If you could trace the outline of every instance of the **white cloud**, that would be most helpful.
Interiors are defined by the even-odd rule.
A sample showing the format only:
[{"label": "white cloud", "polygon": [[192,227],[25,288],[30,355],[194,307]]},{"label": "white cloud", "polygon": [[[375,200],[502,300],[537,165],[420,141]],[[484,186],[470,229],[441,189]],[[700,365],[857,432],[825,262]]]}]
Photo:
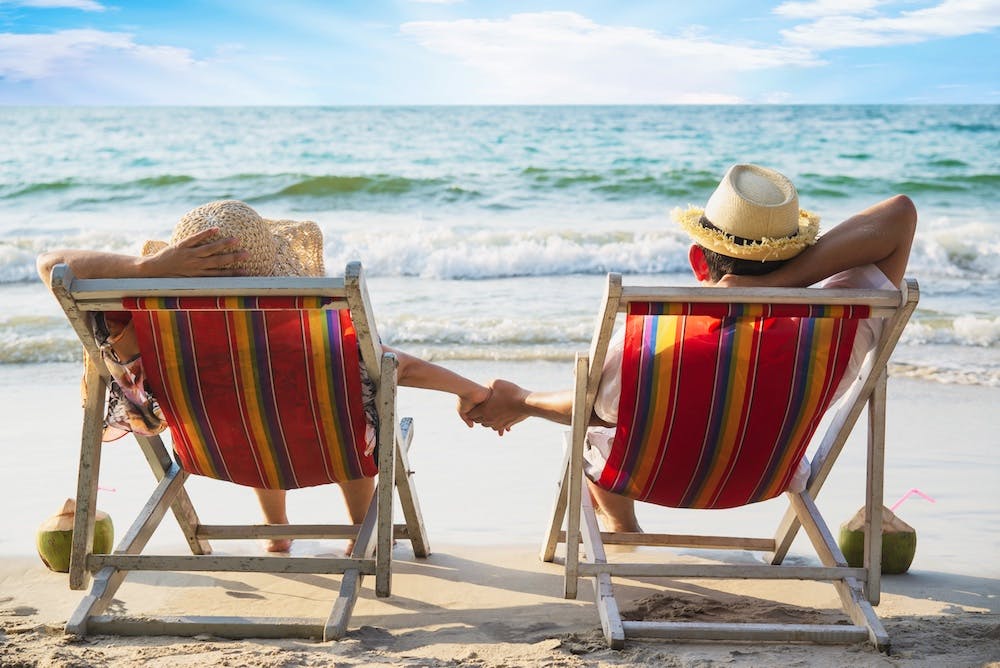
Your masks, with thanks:
[{"label": "white cloud", "polygon": [[772,10],[775,14],[791,18],[815,18],[833,15],[852,15],[870,13],[877,5],[885,4],[886,0],[816,0],[809,2],[784,2]]},{"label": "white cloud", "polygon": [[789,44],[820,50],[854,47],[886,46],[927,41],[932,39],[962,36],[990,31],[1000,26],[1000,0],[945,0],[939,4],[915,10],[902,11],[896,16],[853,16],[841,14],[828,15],[781,32]]},{"label": "white cloud", "polygon": [[62,72],[67,65],[84,64],[103,53],[116,53],[153,66],[171,69],[190,67],[193,63],[189,52],[183,49],[163,46],[143,46],[135,43],[129,34],[84,29],[80,30],[67,30],[44,34],[0,34],[0,77],[14,82],[49,77]]},{"label": "white cloud", "polygon": [[476,72],[489,102],[600,103],[741,102],[736,90],[739,78],[749,71],[794,66],[804,67],[822,64],[807,48],[717,42],[700,30],[672,37],[642,28],[601,25],[575,12],[518,13],[505,19],[476,19],[412,22],[401,25],[401,31],[429,50],[450,57]]},{"label": "white cloud", "polygon": [[102,12],[106,10],[104,6],[94,0],[7,0],[0,3],[33,8],[60,8],[77,9],[85,11],[91,11]]},{"label": "white cloud", "polygon": [[148,45],[137,43],[131,34],[93,30],[65,30],[43,34],[0,34],[0,99],[6,95],[23,103],[111,104],[242,104],[309,103],[316,101],[300,93],[311,90],[304,78],[276,63],[233,44],[226,44],[209,58],[197,58],[190,50],[166,45]]}]

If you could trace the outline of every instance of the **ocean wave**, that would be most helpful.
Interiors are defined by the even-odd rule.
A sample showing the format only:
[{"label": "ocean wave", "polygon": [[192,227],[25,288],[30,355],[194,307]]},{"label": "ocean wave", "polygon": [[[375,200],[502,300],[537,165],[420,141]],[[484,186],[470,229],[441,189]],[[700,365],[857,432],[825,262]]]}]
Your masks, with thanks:
[{"label": "ocean wave", "polygon": [[42,363],[76,361],[82,360],[82,346],[65,319],[34,316],[17,316],[0,320],[0,364]]},{"label": "ocean wave", "polygon": [[522,169],[520,175],[528,188],[534,191],[561,191],[570,190],[587,192],[614,201],[625,199],[656,197],[675,199],[699,199],[717,185],[718,175],[711,172],[698,170],[657,170],[655,165],[642,165],[638,167],[623,167],[618,160],[617,165],[605,170],[529,167]]},{"label": "ocean wave", "polygon": [[331,175],[307,177],[299,179],[270,196],[264,196],[260,199],[287,197],[326,197],[366,193],[374,195],[403,195],[422,188],[433,188],[448,184],[444,179],[418,179],[386,174],[378,174],[370,176],[343,176]]},{"label": "ocean wave", "polygon": [[594,233],[563,231],[484,231],[467,233],[448,228],[418,229],[396,234],[356,233],[326,236],[327,266],[336,267],[359,257],[363,258],[367,271],[373,276],[415,276],[439,279],[477,279],[584,274],[601,274],[611,271],[640,274],[675,273],[687,270],[686,251],[688,244],[679,234],[622,232]]},{"label": "ocean wave", "polygon": [[934,167],[942,167],[949,168],[954,167],[956,168],[969,166],[968,163],[958,159],[942,158],[944,159],[936,159],[929,162],[929,166]]},{"label": "ocean wave", "polygon": [[[443,279],[472,279],[605,273],[611,271],[629,274],[666,274],[687,272],[687,237],[664,222],[640,223],[630,227],[655,229],[647,232],[619,228],[601,232],[555,228],[549,220],[538,224],[538,229],[522,229],[529,224],[519,213],[516,227],[498,219],[494,224],[470,223],[464,218],[448,223],[419,222],[412,217],[382,217],[349,233],[324,224],[326,263],[333,270],[361,257],[371,276],[414,276]],[[1000,234],[995,227],[982,223],[951,224],[947,221],[935,221],[918,232],[910,258],[910,273],[921,278],[962,279],[973,283],[1000,279]],[[36,280],[35,258],[41,251],[58,247],[136,253],[145,239],[169,233],[168,228],[152,232],[82,228],[40,232],[26,226],[0,239],[0,285]]]},{"label": "ocean wave", "polygon": [[888,368],[890,376],[904,377],[936,382],[945,384],[974,385],[993,387],[1000,387],[1000,369],[971,369],[938,365],[925,365],[905,363],[890,363]]},{"label": "ocean wave", "polygon": [[[497,172],[471,170],[424,176],[395,173],[238,173],[208,177],[182,173],[168,173],[117,181],[78,177],[34,183],[0,183],[0,199],[25,206],[40,205],[66,210],[82,207],[90,209],[127,200],[160,206],[176,200],[179,207],[190,206],[192,201],[237,197],[253,203],[281,201],[300,209],[344,205],[404,207],[417,203],[430,205],[476,203],[485,208],[517,202],[519,207],[561,203],[569,199],[613,203],[663,202],[663,206],[703,202],[717,184],[718,174],[713,171],[659,168],[655,165],[621,166],[612,164],[602,168],[513,167]],[[929,162],[929,174],[897,179],[847,174],[804,173],[795,178],[801,199],[808,201],[834,201],[904,192],[913,196],[961,194],[974,200],[991,200],[1000,185],[1000,174],[989,172],[957,173],[958,168],[969,166],[957,159],[939,159]],[[841,158],[868,161],[867,154],[842,154]]]},{"label": "ocean wave", "polygon": [[942,176],[937,178],[913,179],[899,182],[892,184],[892,190],[906,193],[912,196],[917,196],[927,193],[939,193],[980,192],[984,194],[995,194],[997,188],[1000,184],[1000,174],[973,174],[969,175]]},{"label": "ocean wave", "polygon": [[31,183],[32,184],[0,186],[0,198],[5,199],[9,199],[47,193],[65,191],[77,185],[77,182],[72,179],[63,179],[58,181]]},{"label": "ocean wave", "polygon": [[1000,126],[990,123],[956,123],[947,123],[947,129],[960,132],[981,133],[997,132]]},{"label": "ocean wave", "polygon": [[914,275],[933,277],[964,278],[975,280],[994,280],[1000,278],[1000,235],[995,227],[973,222],[964,224],[932,227],[926,231],[919,230],[912,249],[908,272]]},{"label": "ocean wave", "polygon": [[913,321],[908,324],[901,341],[908,344],[946,344],[977,347],[1000,347],[1000,317],[988,317],[972,315],[962,315],[953,319],[939,318],[928,321]]}]

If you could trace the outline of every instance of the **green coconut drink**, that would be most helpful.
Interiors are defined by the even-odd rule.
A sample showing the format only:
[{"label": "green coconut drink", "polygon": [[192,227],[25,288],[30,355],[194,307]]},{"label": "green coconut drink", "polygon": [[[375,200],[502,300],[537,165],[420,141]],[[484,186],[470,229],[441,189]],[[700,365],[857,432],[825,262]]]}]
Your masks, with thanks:
[{"label": "green coconut drink", "polygon": [[[49,569],[58,572],[68,572],[73,536],[73,528],[76,503],[74,499],[67,499],[60,511],[43,522],[37,531],[36,543],[39,556]],[[114,540],[114,528],[110,517],[107,513],[97,510],[96,515],[93,544],[93,552],[97,554],[106,554],[111,552]]]},{"label": "green coconut drink", "polygon": [[[886,574],[904,574],[909,568],[915,555],[916,543],[916,532],[912,527],[900,519],[888,508],[883,507],[881,573]],[[838,543],[850,567],[862,567],[864,558],[864,534],[865,510],[863,506],[851,520],[841,525]]]}]

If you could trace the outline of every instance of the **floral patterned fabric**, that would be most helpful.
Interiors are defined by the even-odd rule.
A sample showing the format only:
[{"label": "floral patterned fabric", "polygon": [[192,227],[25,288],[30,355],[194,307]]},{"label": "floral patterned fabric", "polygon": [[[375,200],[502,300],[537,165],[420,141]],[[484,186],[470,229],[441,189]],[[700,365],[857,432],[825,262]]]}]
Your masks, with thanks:
[{"label": "floral patterned fabric", "polygon": [[143,436],[157,435],[166,428],[167,424],[158,404],[145,385],[145,376],[140,355],[136,352],[130,355],[135,348],[134,333],[130,320],[125,320],[97,312],[92,321],[94,334],[102,355],[103,360],[112,378],[109,388],[109,393],[102,440],[106,442],[115,440],[130,432]]}]

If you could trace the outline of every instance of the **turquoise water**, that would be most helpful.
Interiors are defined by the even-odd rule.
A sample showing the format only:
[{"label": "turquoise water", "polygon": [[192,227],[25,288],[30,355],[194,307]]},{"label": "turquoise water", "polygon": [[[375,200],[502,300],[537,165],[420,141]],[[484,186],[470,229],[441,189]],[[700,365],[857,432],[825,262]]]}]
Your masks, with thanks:
[{"label": "turquoise water", "polygon": [[325,230],[327,271],[334,274],[353,258],[364,261],[384,340],[439,359],[567,359],[589,340],[604,273],[616,270],[639,279],[691,285],[684,254],[688,242],[669,222],[670,208],[704,202],[729,164],[746,160],[779,168],[798,185],[801,203],[831,224],[898,191],[912,196],[921,214],[910,268],[922,287],[922,304],[894,359],[894,371],[944,382],[1000,385],[1000,223],[994,210],[1000,183],[1000,106],[680,107],[208,108],[0,108],[0,363],[44,363],[76,359],[79,347],[58,308],[37,283],[32,262],[39,251],[67,245],[135,253],[146,238],[167,238],[175,221],[191,207],[217,198],[243,198],[267,217],[313,219]]}]

